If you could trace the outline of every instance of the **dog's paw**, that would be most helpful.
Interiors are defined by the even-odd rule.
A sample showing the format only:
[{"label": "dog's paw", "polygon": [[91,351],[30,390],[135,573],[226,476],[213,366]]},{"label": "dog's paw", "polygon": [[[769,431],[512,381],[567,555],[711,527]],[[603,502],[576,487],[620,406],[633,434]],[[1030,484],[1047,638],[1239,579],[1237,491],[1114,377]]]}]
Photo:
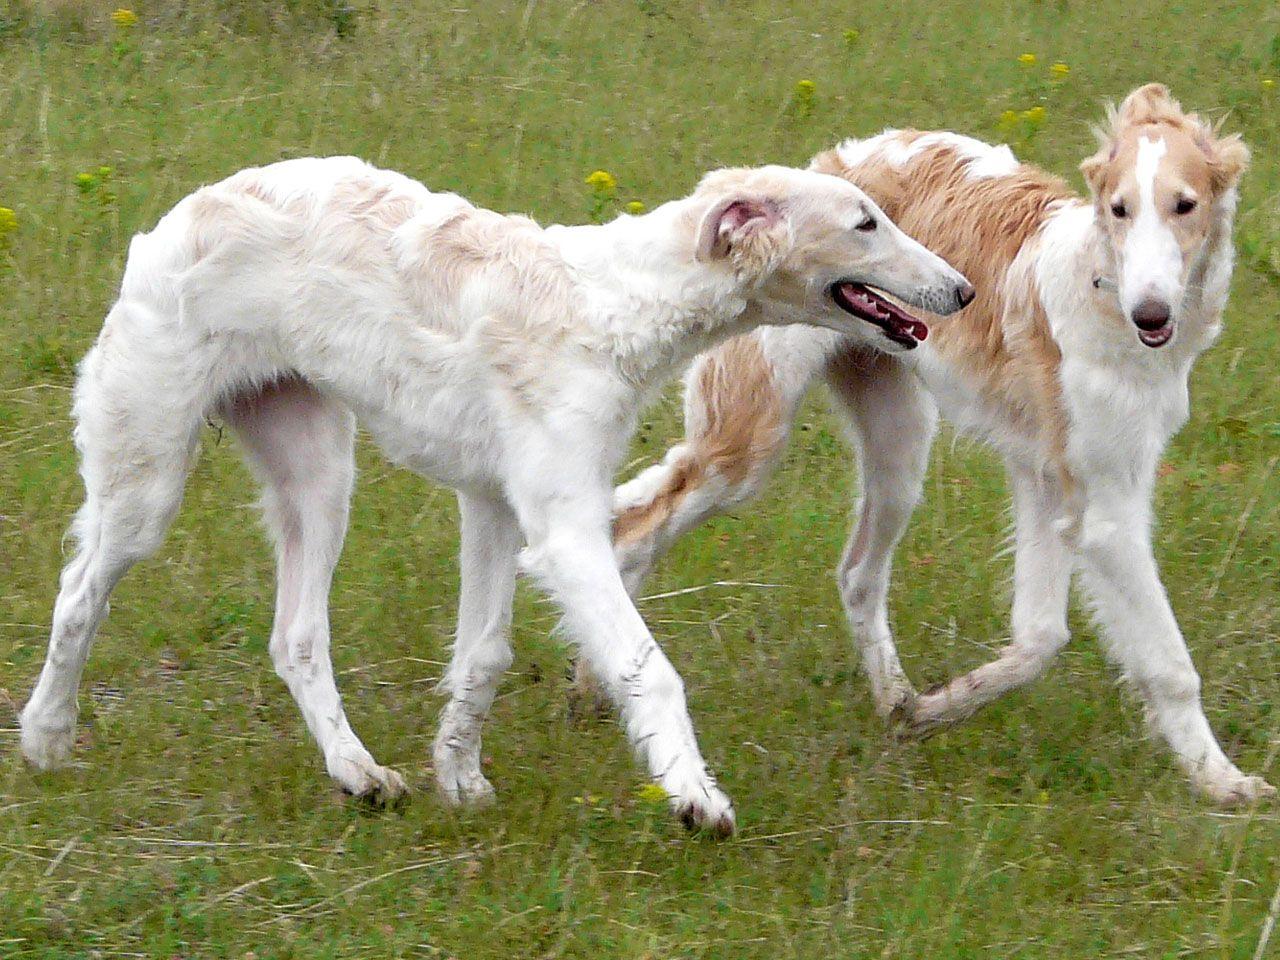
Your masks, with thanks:
[{"label": "dog's paw", "polygon": [[736,819],[730,798],[715,784],[714,779],[704,770],[700,775],[690,772],[688,776],[681,778],[668,775],[660,784],[667,793],[671,810],[685,827],[694,831],[704,831],[714,838],[725,838],[733,835],[736,828]]},{"label": "dog's paw", "polygon": [[488,806],[494,802],[496,793],[492,785],[477,769],[469,771],[455,770],[441,770],[437,768],[437,787],[442,798],[449,806],[474,808]]},{"label": "dog's paw", "polygon": [[949,728],[963,718],[951,712],[949,699],[931,690],[921,694],[913,695],[899,704],[890,715],[890,724],[893,735],[897,740],[923,741]]},{"label": "dog's paw", "polygon": [[403,800],[409,793],[408,785],[402,776],[394,769],[378,765],[367,753],[362,756],[349,752],[337,754],[329,759],[327,765],[329,774],[344,792],[363,801],[380,806],[393,805]]},{"label": "dog's paw", "polygon": [[21,734],[21,751],[26,760],[40,770],[51,770],[66,766],[72,753],[75,739],[75,717],[65,722],[47,723],[28,718],[24,715],[20,718]]},{"label": "dog's paw", "polygon": [[1197,780],[1195,786],[1207,799],[1219,806],[1226,808],[1246,807],[1259,800],[1276,795],[1277,789],[1260,776],[1249,776],[1236,771],[1226,776],[1210,779],[1202,778]]},{"label": "dog's paw", "polygon": [[736,819],[732,805],[727,796],[714,787],[710,787],[701,797],[671,797],[672,811],[687,829],[696,832],[704,832],[716,840],[732,837],[736,829]]},{"label": "dog's paw", "polygon": [[887,723],[891,731],[895,731],[900,727],[906,724],[915,713],[917,694],[913,687],[908,683],[906,685],[892,688],[886,691],[883,697],[877,697],[875,708],[876,714]]}]

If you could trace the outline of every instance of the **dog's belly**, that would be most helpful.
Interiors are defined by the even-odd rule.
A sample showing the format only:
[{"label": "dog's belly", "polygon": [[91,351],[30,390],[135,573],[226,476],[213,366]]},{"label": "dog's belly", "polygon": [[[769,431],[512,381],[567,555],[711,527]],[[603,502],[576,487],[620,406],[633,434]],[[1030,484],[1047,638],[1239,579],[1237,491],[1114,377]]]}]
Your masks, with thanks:
[{"label": "dog's belly", "polygon": [[495,487],[501,484],[502,441],[505,431],[493,429],[501,417],[483,397],[461,397],[454,391],[444,390],[417,397],[407,402],[376,403],[364,398],[350,403],[358,419],[390,461],[443,484],[453,487]]}]

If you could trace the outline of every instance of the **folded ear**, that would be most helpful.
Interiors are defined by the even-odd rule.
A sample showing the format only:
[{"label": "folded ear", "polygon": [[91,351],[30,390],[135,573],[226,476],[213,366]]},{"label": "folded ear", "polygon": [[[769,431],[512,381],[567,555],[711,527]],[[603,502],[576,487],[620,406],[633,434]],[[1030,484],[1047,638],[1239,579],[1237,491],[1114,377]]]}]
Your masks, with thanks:
[{"label": "folded ear", "polygon": [[727,258],[734,249],[748,245],[754,239],[767,233],[779,224],[781,217],[777,204],[766,198],[742,196],[735,196],[715,202],[705,214],[699,226],[696,259],[703,262]]},{"label": "folded ear", "polygon": [[1215,192],[1219,194],[1236,185],[1249,164],[1250,152],[1239,134],[1233,134],[1211,142],[1207,151],[1210,157],[1212,182]]},{"label": "folded ear", "polygon": [[1098,196],[1102,188],[1102,182],[1106,167],[1115,156],[1116,150],[1114,142],[1104,142],[1097,153],[1083,161],[1079,167],[1089,189],[1094,196]]}]

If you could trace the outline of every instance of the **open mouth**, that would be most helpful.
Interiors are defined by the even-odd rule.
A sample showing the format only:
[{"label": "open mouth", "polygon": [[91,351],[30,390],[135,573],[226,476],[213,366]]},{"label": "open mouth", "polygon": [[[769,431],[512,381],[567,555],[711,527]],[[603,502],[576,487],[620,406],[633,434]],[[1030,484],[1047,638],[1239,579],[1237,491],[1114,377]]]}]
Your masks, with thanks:
[{"label": "open mouth", "polygon": [[879,327],[889,339],[908,349],[913,349],[928,336],[928,328],[925,323],[910,315],[880,294],[863,284],[850,281],[842,281],[831,285],[830,294],[836,305],[846,312]]},{"label": "open mouth", "polygon": [[1137,328],[1140,341],[1149,348],[1158,348],[1166,344],[1173,337],[1174,325],[1172,319],[1153,324],[1134,319],[1134,323]]}]

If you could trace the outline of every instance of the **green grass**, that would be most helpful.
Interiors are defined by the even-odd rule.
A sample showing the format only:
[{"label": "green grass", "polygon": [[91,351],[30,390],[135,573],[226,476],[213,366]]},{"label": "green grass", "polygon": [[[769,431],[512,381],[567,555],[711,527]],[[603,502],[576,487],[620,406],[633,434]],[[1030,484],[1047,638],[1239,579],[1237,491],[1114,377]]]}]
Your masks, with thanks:
[{"label": "green grass", "polygon": [[[111,27],[104,6],[59,6],[56,23],[0,3],[0,204],[17,214],[0,259],[0,957],[31,957],[886,958],[1252,957],[1280,872],[1277,805],[1227,817],[1197,803],[1106,664],[1084,618],[1051,678],[926,744],[892,745],[871,711],[830,578],[857,483],[836,424],[815,399],[777,480],[758,507],[718,520],[680,545],[652,583],[653,593],[728,580],[776,587],[718,587],[643,604],[643,612],[685,678],[706,755],[737,803],[741,837],[719,844],[685,836],[636,792],[643,782],[614,723],[575,723],[551,609],[523,587],[517,610],[516,661],[489,723],[485,755],[501,802],[489,811],[456,816],[432,798],[428,760],[457,587],[453,495],[387,465],[365,444],[349,539],[333,593],[334,653],[351,719],[377,757],[402,769],[420,789],[401,813],[372,813],[334,795],[297,712],[266,658],[273,575],[234,445],[211,430],[168,544],[121,585],[84,680],[78,764],[65,774],[35,775],[18,759],[15,713],[40,667],[67,522],[81,495],[67,413],[74,363],[93,340],[120,276],[128,239],[196,186],[248,165],[312,153],[353,152],[489,206],[552,221],[581,221],[592,207],[584,177],[601,167],[619,179],[618,201],[656,202],[686,192],[705,169],[730,163],[800,162],[838,137],[908,124],[1000,137],[1003,112],[1046,107],[1042,123],[1002,121],[1027,155],[1073,178],[1103,101],[1153,78],[1242,131],[1256,152],[1239,218],[1241,262],[1223,339],[1196,369],[1192,420],[1173,444],[1159,489],[1158,551],[1172,599],[1202,672],[1209,718],[1242,768],[1275,778],[1280,684],[1280,332],[1280,88],[1280,14],[1273,3],[907,1],[889,13],[868,2],[379,3],[289,5],[289,17],[262,3],[209,2],[192,13],[154,3],[131,31]],[[921,686],[982,661],[1007,632],[1004,479],[986,452],[939,442],[924,504],[900,553],[892,610],[908,671]],[[673,392],[636,438],[636,458],[654,458],[679,429]],[[1052,62],[1071,66],[1065,81],[1049,83]]]}]

